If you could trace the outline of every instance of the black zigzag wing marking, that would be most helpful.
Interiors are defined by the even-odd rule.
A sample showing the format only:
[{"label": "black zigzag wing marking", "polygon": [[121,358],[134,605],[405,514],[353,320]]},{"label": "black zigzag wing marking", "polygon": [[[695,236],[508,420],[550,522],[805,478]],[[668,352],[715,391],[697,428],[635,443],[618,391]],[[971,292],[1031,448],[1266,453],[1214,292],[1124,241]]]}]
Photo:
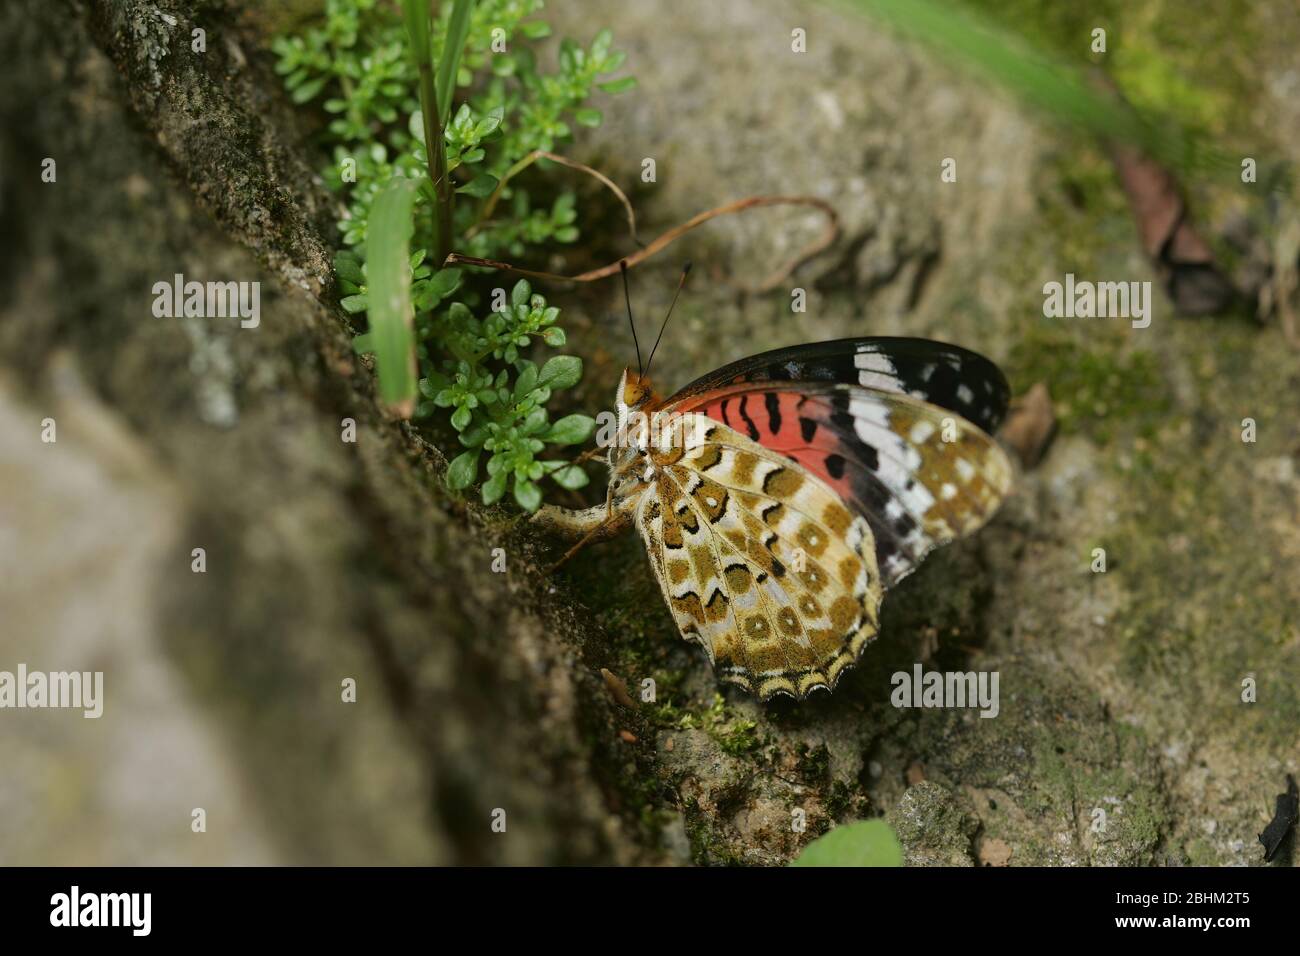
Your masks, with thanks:
[{"label": "black zigzag wing marking", "polygon": [[1010,397],[1010,387],[998,366],[983,356],[958,346],[926,339],[902,337],[862,337],[807,344],[773,350],[730,363],[690,383],[673,396],[670,403],[742,382],[778,381],[853,384],[885,391],[907,394],[955,412],[992,435],[1005,415]]},{"label": "black zigzag wing marking", "polygon": [[942,419],[949,411],[911,397],[853,384],[804,382],[750,382],[721,388],[696,401],[703,414],[722,419],[746,397],[750,407],[768,406],[767,397],[774,394],[783,427],[760,435],[760,443],[826,481],[869,524],[875,540],[877,565],[887,587],[909,574],[930,550],[988,519],[1005,489],[996,487],[1007,479],[1005,458],[992,439],[966,422],[962,442],[974,445],[927,462],[925,448],[933,458]]},{"label": "black zigzag wing marking", "polygon": [[859,437],[851,411],[849,392],[829,392],[814,396],[803,396],[799,406],[818,418],[820,427],[829,429],[835,435],[843,453],[835,456],[849,472],[850,506],[867,520],[875,540],[877,563],[887,588],[913,571],[935,543],[923,530],[923,517],[912,512],[882,478],[880,461],[883,451]]}]

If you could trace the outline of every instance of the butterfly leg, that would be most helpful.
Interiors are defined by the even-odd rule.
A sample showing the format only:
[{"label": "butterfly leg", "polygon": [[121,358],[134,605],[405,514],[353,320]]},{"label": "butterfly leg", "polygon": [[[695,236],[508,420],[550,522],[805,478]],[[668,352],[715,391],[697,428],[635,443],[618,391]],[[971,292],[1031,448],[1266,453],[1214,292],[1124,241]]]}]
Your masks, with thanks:
[{"label": "butterfly leg", "polygon": [[610,519],[611,513],[605,504],[581,510],[573,510],[545,504],[532,517],[532,522],[567,537],[578,537],[587,535],[598,529]]},{"label": "butterfly leg", "polygon": [[549,505],[542,506],[531,520],[567,536],[582,536],[550,569],[548,573],[554,572],[582,548],[591,543],[614,536],[628,526],[631,520],[632,509],[622,504],[616,511],[612,495],[607,496],[606,504],[580,510],[572,510]]}]

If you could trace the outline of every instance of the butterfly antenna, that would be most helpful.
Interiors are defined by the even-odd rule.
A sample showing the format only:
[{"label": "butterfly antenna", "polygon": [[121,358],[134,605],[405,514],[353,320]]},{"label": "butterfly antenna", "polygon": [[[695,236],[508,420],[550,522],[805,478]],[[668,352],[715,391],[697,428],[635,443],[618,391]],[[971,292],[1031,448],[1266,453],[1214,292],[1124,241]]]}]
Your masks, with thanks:
[{"label": "butterfly antenna", "polygon": [[620,260],[620,270],[624,289],[627,312],[636,351],[638,363],[638,379],[643,376],[641,357],[630,301],[629,285],[627,276],[628,268],[626,260]]},{"label": "butterfly antenna", "polygon": [[662,324],[652,349],[649,360],[647,361],[645,375],[648,376],[654,355],[665,330],[681,291],[691,270],[692,265],[689,261],[684,264],[678,285],[666,316]]}]

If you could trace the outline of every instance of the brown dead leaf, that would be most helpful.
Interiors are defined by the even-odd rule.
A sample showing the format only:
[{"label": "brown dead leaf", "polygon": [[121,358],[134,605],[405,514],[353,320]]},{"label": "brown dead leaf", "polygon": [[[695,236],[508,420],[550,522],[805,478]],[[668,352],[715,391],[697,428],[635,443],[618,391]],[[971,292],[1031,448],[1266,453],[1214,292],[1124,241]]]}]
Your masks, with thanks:
[{"label": "brown dead leaf", "polygon": [[1039,381],[1027,393],[1012,402],[1008,416],[1000,432],[1001,439],[1015,451],[1025,469],[1036,467],[1055,433],[1056,423],[1050,394],[1045,383]]},{"label": "brown dead leaf", "polygon": [[1225,309],[1236,295],[1231,283],[1220,270],[1210,247],[1194,228],[1185,199],[1172,173],[1155,160],[1129,145],[1114,145],[1111,150],[1111,157],[1129,202],[1145,250],[1159,273],[1177,313],[1184,316],[1212,315]]},{"label": "brown dead leaf", "polygon": [[601,668],[601,674],[607,689],[616,702],[625,707],[635,707],[635,703],[629,693],[625,682],[606,668]]},{"label": "brown dead leaf", "polygon": [[1004,840],[994,838],[982,841],[977,851],[979,861],[981,865],[1000,867],[1007,865],[1013,853],[1012,849]]},{"label": "brown dead leaf", "polygon": [[909,786],[913,786],[922,782],[926,779],[923,765],[918,761],[914,761],[906,768],[905,775],[905,779]]}]

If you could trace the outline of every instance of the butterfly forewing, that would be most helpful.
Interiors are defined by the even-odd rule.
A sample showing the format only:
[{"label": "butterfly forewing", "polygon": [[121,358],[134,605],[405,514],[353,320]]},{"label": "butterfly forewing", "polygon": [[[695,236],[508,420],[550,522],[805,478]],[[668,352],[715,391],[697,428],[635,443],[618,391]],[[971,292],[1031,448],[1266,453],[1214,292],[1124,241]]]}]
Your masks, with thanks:
[{"label": "butterfly forewing", "polygon": [[785,456],[831,488],[870,527],[885,585],[892,585],[914,569],[929,550],[983,524],[999,504],[1011,481],[1010,465],[998,445],[982,430],[950,411],[906,395],[855,386],[811,382],[793,383],[742,383],[669,403],[669,408],[689,407],[743,433],[770,450]]}]

